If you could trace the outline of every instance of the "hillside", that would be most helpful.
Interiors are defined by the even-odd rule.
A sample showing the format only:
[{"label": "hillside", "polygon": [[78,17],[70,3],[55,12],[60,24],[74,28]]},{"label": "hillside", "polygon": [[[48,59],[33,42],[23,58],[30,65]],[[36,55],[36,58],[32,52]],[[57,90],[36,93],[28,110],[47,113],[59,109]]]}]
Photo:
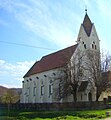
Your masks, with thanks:
[{"label": "hillside", "polygon": [[8,88],[1,86],[0,87],[0,96],[4,96],[2,95],[7,92]]},{"label": "hillside", "polygon": [[2,96],[8,91],[6,90],[10,90],[10,89],[14,91],[16,94],[20,95],[22,90],[21,88],[7,88],[3,86],[0,86],[0,96]]}]

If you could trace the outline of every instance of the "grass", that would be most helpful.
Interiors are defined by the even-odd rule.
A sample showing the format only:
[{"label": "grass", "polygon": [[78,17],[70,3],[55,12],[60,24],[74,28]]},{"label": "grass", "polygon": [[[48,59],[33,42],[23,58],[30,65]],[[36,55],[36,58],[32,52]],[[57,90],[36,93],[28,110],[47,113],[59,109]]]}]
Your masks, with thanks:
[{"label": "grass", "polygon": [[0,117],[0,120],[100,120],[106,118],[106,111],[111,111],[111,109],[101,110],[92,110],[76,111],[26,111],[14,110],[10,110],[10,113],[8,117],[7,114],[7,110],[5,109],[6,110],[2,110]]}]

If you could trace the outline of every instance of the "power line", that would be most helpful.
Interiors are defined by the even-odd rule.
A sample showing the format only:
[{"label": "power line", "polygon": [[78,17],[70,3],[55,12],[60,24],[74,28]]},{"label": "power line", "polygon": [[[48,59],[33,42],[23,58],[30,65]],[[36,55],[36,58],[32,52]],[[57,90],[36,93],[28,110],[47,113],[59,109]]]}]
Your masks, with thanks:
[{"label": "power line", "polygon": [[18,43],[5,41],[0,41],[1,43],[8,44],[21,46],[34,48],[41,49],[51,50],[55,50],[56,49],[52,49],[43,47],[36,46],[25,44]]}]

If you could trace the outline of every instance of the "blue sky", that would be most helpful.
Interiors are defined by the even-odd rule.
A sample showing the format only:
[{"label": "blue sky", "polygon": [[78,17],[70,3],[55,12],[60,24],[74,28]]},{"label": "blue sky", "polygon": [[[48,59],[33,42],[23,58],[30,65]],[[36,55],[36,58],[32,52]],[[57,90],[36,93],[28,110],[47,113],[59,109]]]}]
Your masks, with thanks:
[{"label": "blue sky", "polygon": [[[85,7],[87,6],[89,16],[91,20],[95,25],[99,38],[101,41],[101,49],[111,52],[110,45],[111,47],[111,42],[110,38],[111,34],[111,21],[110,23],[111,17],[111,1],[109,0],[95,0],[39,0],[0,0],[0,85],[8,87],[22,87],[21,83],[23,79],[22,77],[33,64],[35,61],[39,60],[43,56],[59,50],[69,46],[75,44],[79,30],[81,24],[85,15]],[[5,42],[21,44],[26,44],[28,45],[40,47],[40,48],[27,47],[23,46],[10,44],[6,44]]]}]

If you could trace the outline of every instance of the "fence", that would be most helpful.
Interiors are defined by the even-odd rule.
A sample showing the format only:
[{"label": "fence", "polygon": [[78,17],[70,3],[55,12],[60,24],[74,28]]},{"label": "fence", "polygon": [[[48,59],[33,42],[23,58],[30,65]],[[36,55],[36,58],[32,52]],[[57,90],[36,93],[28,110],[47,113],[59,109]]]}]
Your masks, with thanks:
[{"label": "fence", "polygon": [[[10,108],[12,109],[25,110],[81,110],[96,109],[105,109],[107,106],[108,105],[104,102],[79,102],[75,103],[71,102],[72,103],[33,103],[35,104],[31,103],[24,103],[10,104]],[[0,108],[2,108],[6,107],[6,104],[0,104]]]}]

